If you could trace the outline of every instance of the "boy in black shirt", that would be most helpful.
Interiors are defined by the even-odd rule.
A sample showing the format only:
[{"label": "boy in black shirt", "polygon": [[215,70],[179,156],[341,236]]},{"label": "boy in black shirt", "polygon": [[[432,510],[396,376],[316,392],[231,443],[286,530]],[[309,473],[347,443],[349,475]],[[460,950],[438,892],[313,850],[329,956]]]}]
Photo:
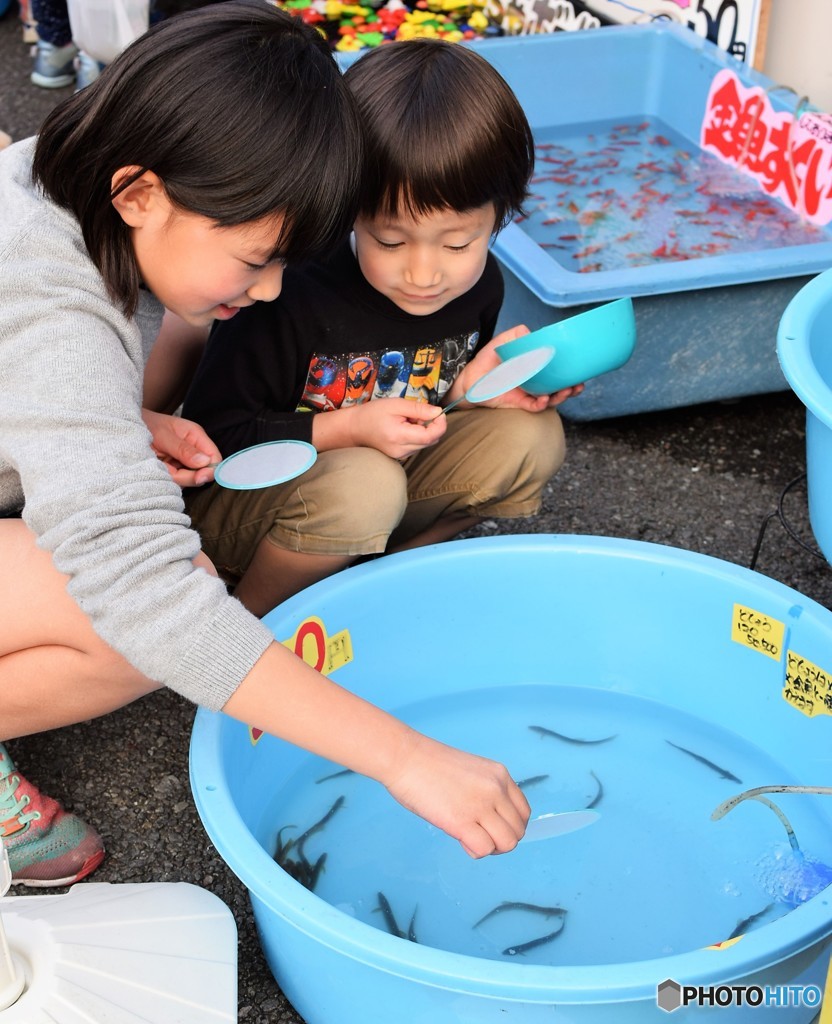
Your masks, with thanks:
[{"label": "boy in black shirt", "polygon": [[366,128],[367,154],[360,211],[352,237],[327,262],[284,272],[282,295],[271,303],[258,302],[214,327],[182,413],[201,424],[226,456],[250,445],[288,437],[313,442],[320,456],[301,478],[261,491],[228,491],[215,484],[187,494],[187,506],[207,552],[249,610],[261,615],[292,594],[365,556],[443,541],[487,518],[527,517],[539,511],[542,489],[564,460],[563,429],[554,407],[583,386],[549,396],[532,396],[517,388],[481,406],[462,405],[446,417],[434,407],[449,404],[499,361],[495,347],[527,331],[522,326],[492,337],[503,297],[503,281],[489,246],[492,236],[521,209],[533,167],[533,137],[519,103],[497,71],[470,48],[423,38],[371,50],[345,73]]}]

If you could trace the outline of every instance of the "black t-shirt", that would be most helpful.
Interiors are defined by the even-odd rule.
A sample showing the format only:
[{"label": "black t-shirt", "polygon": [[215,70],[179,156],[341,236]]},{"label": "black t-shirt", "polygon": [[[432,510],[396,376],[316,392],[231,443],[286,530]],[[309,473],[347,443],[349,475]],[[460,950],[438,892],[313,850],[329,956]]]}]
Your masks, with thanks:
[{"label": "black t-shirt", "polygon": [[419,316],[406,313],[365,281],[348,241],[328,261],[285,272],[280,298],[241,309],[232,320],[215,323],[183,409],[183,415],[201,424],[225,456],[254,444],[287,438],[312,441],[312,414],[382,397],[406,397],[437,404],[476,349],[492,338],[504,293],[501,272],[491,252],[480,280],[469,291],[433,314]]}]

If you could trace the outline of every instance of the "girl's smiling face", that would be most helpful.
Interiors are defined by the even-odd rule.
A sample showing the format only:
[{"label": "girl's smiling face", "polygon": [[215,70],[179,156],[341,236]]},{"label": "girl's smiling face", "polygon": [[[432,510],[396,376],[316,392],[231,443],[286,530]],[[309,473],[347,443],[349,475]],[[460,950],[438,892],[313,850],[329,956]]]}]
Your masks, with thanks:
[{"label": "girl's smiling face", "polygon": [[143,284],[170,310],[192,325],[206,326],[216,319],[229,320],[239,309],[260,300],[268,301],[278,297],[282,286],[283,263],[270,258],[282,224],[282,215],[277,214],[246,224],[224,227],[207,217],[178,208],[171,203],[159,179],[151,172],[146,172],[112,201],[130,230],[136,261]]},{"label": "girl's smiling face", "polygon": [[356,254],[363,277],[377,290],[406,312],[416,315],[426,315],[436,312],[472,288],[483,274],[490,240],[495,228],[495,208],[490,204],[462,212],[449,209],[433,210],[417,217],[404,213],[392,217],[380,215],[373,217],[360,216],[355,225]]}]

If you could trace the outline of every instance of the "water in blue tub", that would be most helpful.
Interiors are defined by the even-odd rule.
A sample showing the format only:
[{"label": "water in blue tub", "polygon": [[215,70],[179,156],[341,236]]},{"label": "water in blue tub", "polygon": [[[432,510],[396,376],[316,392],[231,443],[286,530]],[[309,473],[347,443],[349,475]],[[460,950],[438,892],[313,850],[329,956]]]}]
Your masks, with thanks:
[{"label": "water in blue tub", "polygon": [[832,879],[832,832],[829,827],[832,799],[813,796],[778,797],[799,839],[800,851],[793,850],[778,815],[760,803],[745,801],[716,823],[709,816],[722,801],[756,785],[799,783],[784,766],[736,734],[653,701],[596,689],[533,685],[489,689],[429,700],[397,709],[397,714],[415,727],[443,741],[503,761],[522,786],[535,815],[593,807],[601,815],[594,824],[567,835],[519,845],[512,853],[474,861],[456,842],[398,805],[377,783],[310,756],[267,807],[264,831],[266,849],[275,851],[279,829],[284,847],[332,811],[324,826],[311,832],[303,844],[303,857],[312,865],[326,854],[315,883],[314,893],[340,910],[372,926],[439,949],[503,961],[556,965],[619,963],[662,957],[698,949],[769,924],[823,889]]},{"label": "water in blue tub", "polygon": [[582,274],[828,241],[829,235],[765,194],[754,178],[696,147],[660,119],[633,119],[620,122],[600,121],[588,126],[563,126],[535,131],[536,163],[526,215],[517,219],[524,231],[566,269]]}]

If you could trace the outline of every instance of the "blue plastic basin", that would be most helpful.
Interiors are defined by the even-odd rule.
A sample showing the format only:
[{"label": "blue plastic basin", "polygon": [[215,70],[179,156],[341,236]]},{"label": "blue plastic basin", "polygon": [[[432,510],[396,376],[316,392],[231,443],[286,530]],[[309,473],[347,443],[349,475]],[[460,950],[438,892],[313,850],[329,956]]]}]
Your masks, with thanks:
[{"label": "blue plastic basin", "polygon": [[[306,621],[312,633],[342,636],[324,649],[351,652],[332,679],[387,709],[444,696],[450,689],[476,691],[496,676],[513,685],[584,687],[589,704],[601,688],[621,698],[641,698],[726,729],[763,749],[804,785],[829,785],[832,720],[827,713],[809,717],[783,697],[787,649],[828,670],[832,667],[832,613],[780,583],[732,564],[675,549],[640,542],[588,537],[516,536],[453,542],[350,569],[301,593],[265,618],[279,640],[289,640]],[[831,902],[825,891],[733,944],[635,962],[548,966],[467,956],[400,939],[329,904],[275,866],[267,809],[282,786],[291,788],[308,754],[265,734],[254,743],[247,727],[225,716],[199,710],[191,742],[191,784],[200,816],[217,850],[249,890],[264,953],[283,992],[309,1024],[441,1024],[563,1021],[572,1024],[636,1024],[667,1019],[656,1003],[656,987],[669,978],[683,984],[824,984],[832,925]],[[783,625],[783,642],[768,652],[731,636],[738,605]],[[793,1024],[808,1024],[818,1009],[795,1005],[783,1014]],[[718,1012],[727,1019],[756,1019],[757,1010],[746,1006]],[[832,801],[817,796],[822,821],[828,824]],[[577,834],[592,842],[592,828]],[[796,807],[795,830],[803,831]]]},{"label": "blue plastic basin", "polygon": [[777,340],[777,353],[787,381],[806,407],[806,455],[810,521],[817,541],[828,561],[832,561],[832,271],[826,271],[803,287],[787,307],[780,322]]}]

